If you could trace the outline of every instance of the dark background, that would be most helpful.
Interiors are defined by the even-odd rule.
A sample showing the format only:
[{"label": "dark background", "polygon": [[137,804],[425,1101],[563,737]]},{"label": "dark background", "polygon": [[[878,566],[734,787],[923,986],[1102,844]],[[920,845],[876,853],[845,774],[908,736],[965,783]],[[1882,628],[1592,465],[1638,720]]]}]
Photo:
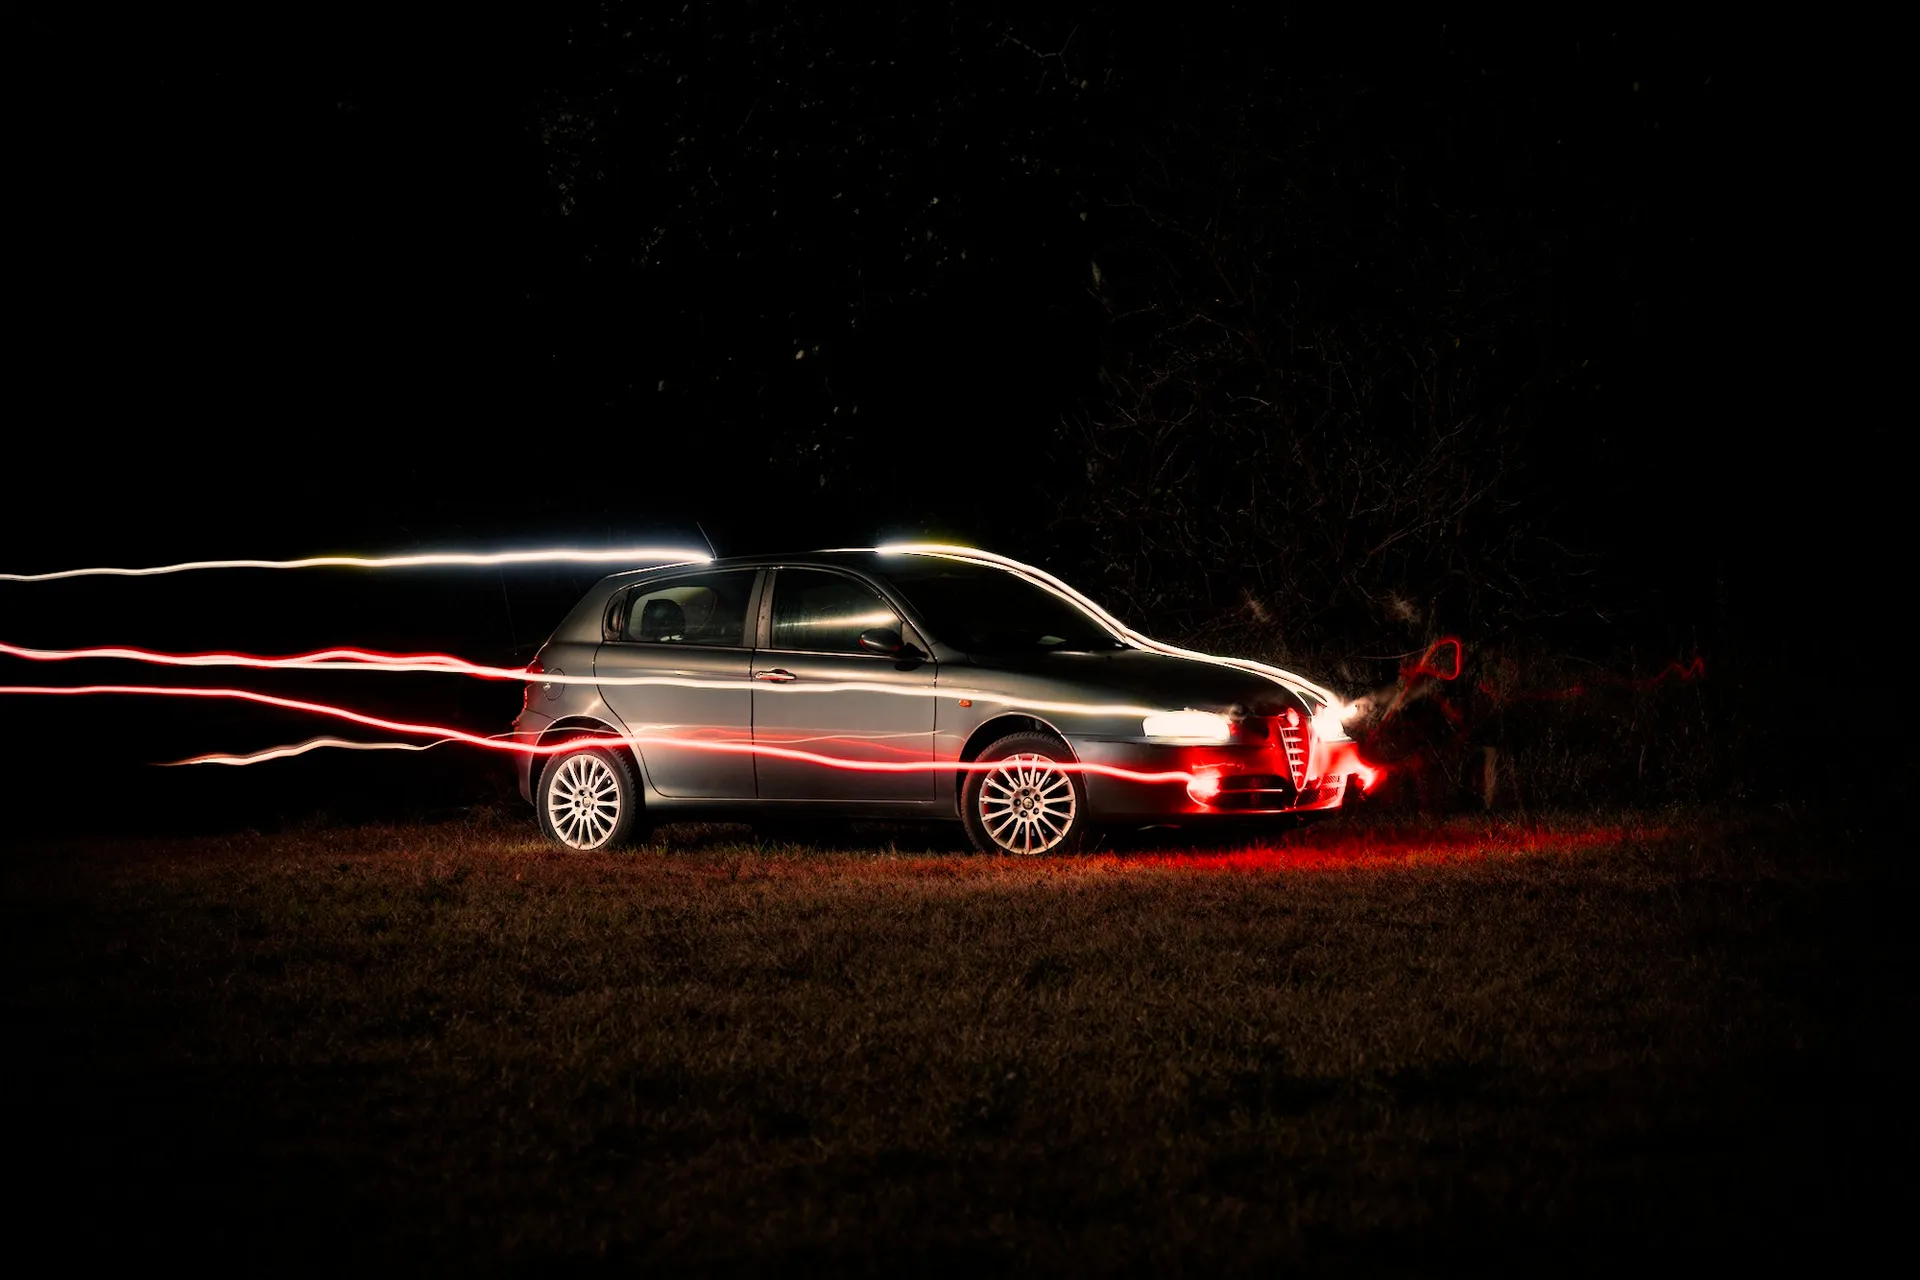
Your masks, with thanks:
[{"label": "dark background", "polygon": [[[1705,658],[1710,688],[1651,742],[1712,748],[1679,799],[1822,799],[1912,785],[1890,688],[1903,664],[1890,506],[1900,431],[1863,390],[1889,361],[1890,204],[1868,140],[1884,113],[1870,35],[1615,19],[1336,24],[1249,7],[1184,6],[1147,24],[1123,7],[935,6],[836,11],[756,6],[551,6],[507,26],[340,7],[248,19],[58,14],[27,20],[16,40],[11,383],[0,543],[8,571],[228,557],[711,540],[722,554],[937,535],[1028,558],[1089,586],[1149,631],[1297,661],[1350,693],[1392,686],[1408,654],[1449,633],[1539,690],[1564,688],[1580,669],[1645,683],[1669,661]],[[225,825],[463,805],[500,793],[505,767],[462,753],[307,760],[215,775],[135,767],[151,759],[288,742],[329,728],[244,708],[16,698],[6,773],[49,825]],[[0,587],[0,635],[13,642],[292,651],[345,642],[522,663],[594,573],[542,570],[222,575]],[[518,689],[433,679],[227,677],[218,679],[497,732],[517,707]],[[157,680],[151,671],[8,664],[9,681]],[[1617,705],[1583,728],[1595,752],[1625,753]],[[1657,788],[1601,797],[1540,784],[1541,798],[1667,800]],[[1858,750],[1814,761],[1807,743],[1844,735]]]}]

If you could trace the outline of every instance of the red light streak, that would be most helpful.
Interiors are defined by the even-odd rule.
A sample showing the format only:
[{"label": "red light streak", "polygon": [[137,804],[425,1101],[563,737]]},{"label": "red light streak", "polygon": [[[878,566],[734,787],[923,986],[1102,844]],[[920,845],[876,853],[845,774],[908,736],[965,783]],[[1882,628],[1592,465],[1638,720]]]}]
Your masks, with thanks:
[{"label": "red light streak", "polygon": [[[656,686],[660,687],[738,689],[741,680],[662,676],[559,675],[533,669],[485,666],[444,654],[394,654],[350,648],[338,648],[280,657],[221,652],[173,654],[128,647],[100,647],[66,650],[37,649],[0,642],[0,655],[35,661],[122,660],[154,665],[185,667],[237,667],[262,670],[347,670],[464,675],[482,679],[610,687]],[[859,692],[983,702],[1029,710],[1097,716],[1149,716],[1162,709],[1124,704],[1079,703],[1021,698],[965,688],[905,686],[856,681],[833,681],[754,686],[756,691],[789,694]]]},{"label": "red light streak", "polygon": [[[641,547],[602,551],[565,548],[493,553],[434,553],[380,557],[328,556],[289,560],[236,559],[186,562],[145,568],[92,567],[35,574],[0,573],[0,581],[35,582],[91,576],[148,576],[205,570],[249,568],[282,570],[333,567],[377,569],[440,566],[493,566],[537,563],[710,562],[709,555],[683,549]],[[890,553],[935,555],[990,564],[1012,571],[1080,608],[1123,640],[1150,650],[1260,674],[1317,703],[1341,708],[1341,700],[1325,689],[1290,672],[1249,660],[1221,657],[1162,643],[1131,629],[1080,592],[1045,571],[993,553],[944,544],[904,544],[867,550]],[[398,670],[455,669],[486,678],[525,679],[525,673],[501,668],[481,668],[439,655],[414,655],[410,660],[343,649],[334,655],[342,666],[377,664]],[[172,665],[329,666],[333,661],[314,654],[291,660],[257,660],[244,655],[153,655],[134,650],[117,651],[67,651],[73,656],[123,657],[138,661],[164,661]],[[54,651],[27,651],[8,645],[4,650],[16,656],[55,660]],[[560,681],[567,683],[588,679],[568,676]]]},{"label": "red light streak", "polygon": [[350,556],[323,556],[289,560],[240,559],[184,562],[143,568],[91,567],[32,574],[0,573],[0,581],[33,582],[96,576],[137,577],[166,575],[196,571],[231,569],[295,570],[317,568],[350,568],[383,569],[429,567],[484,567],[544,563],[606,564],[611,563],[707,563],[712,558],[706,553],[679,548],[637,547],[598,551],[568,548],[489,553],[432,553],[372,557]]},{"label": "red light streak", "polygon": [[[396,671],[450,671],[488,679],[527,680],[534,674],[524,669],[485,667],[446,655],[390,655],[346,648],[279,659],[237,654],[166,655],[138,649],[35,650],[0,643],[0,653],[44,662],[88,658],[115,658],[166,665],[320,669],[351,668]],[[891,553],[929,555],[995,565],[1023,577],[1082,610],[1125,642],[1153,651],[1262,675],[1310,701],[1345,711],[1345,705],[1334,693],[1289,672],[1250,660],[1220,657],[1161,643],[1130,628],[1080,592],[1045,571],[993,553],[944,544],[904,544],[863,550]],[[0,575],[0,580],[35,581],[92,574],[140,575],[208,568],[254,567],[285,568],[343,565],[386,567],[432,563],[489,564],[577,558],[596,560],[640,559],[647,553],[669,554],[658,549],[636,548],[618,552],[559,551],[380,558],[324,557],[298,561],[206,561],[142,570],[92,569],[37,575]],[[782,687],[791,692],[879,692],[899,695],[966,698],[1006,706],[1073,714],[1148,715],[1163,709],[1050,702],[1003,697],[974,690],[940,689],[903,689],[889,685],[837,682]],[[733,688],[733,682],[670,677],[542,676],[541,683]],[[674,551],[676,557],[705,562],[708,556]]]},{"label": "red light streak", "polygon": [[[1400,686],[1393,700],[1381,717],[1384,722],[1405,704],[1422,676],[1446,683],[1458,680],[1464,671],[1464,645],[1457,636],[1445,636],[1429,645],[1419,658],[1402,666]],[[1705,660],[1697,656],[1686,662],[1673,661],[1651,678],[1638,679],[1601,672],[1593,678],[1597,683],[1646,692],[1673,678],[1683,683],[1705,678]],[[1514,701],[1564,701],[1585,697],[1594,691],[1586,682],[1557,689],[1520,690],[1483,679],[1474,681],[1474,687],[1497,704]],[[1458,709],[1442,705],[1449,719],[1458,722]],[[1509,660],[1501,665],[1510,674],[1517,673],[1517,666]]]},{"label": "red light streak", "polygon": [[[1422,676],[1445,682],[1457,680],[1462,672],[1464,661],[1464,647],[1459,637],[1447,636],[1433,642],[1412,664],[1402,665],[1400,686],[1393,700],[1381,715],[1382,722],[1392,717],[1404,704]],[[1449,654],[1452,661],[1445,667],[1436,666],[1434,662],[1443,654]]]},{"label": "red light streak", "polygon": [[[343,707],[235,689],[205,689],[106,684],[57,688],[3,686],[0,695],[120,695],[225,698],[336,718],[392,732],[434,737],[435,744],[363,743],[324,737],[244,756],[206,755],[175,763],[254,764],[324,748],[422,750],[445,742],[530,754],[554,754],[590,742],[763,755],[841,769],[876,772],[992,769],[995,765],[949,761],[856,761],[788,747],[653,735],[597,735],[541,745],[366,715]],[[736,688],[738,681],[662,676],[609,677],[552,675],[533,668],[490,667],[442,654],[392,654],[353,648],[338,648],[282,657],[227,653],[170,654],[128,647],[50,650],[0,644],[0,655],[45,662],[103,659],[182,667],[241,667],[265,670],[347,670],[459,674],[477,678],[535,683]],[[1325,776],[1358,775],[1363,788],[1372,786],[1380,770],[1363,762],[1338,725],[1354,711],[1329,691],[1281,669],[1249,660],[1221,657],[1165,644],[1133,630],[1069,585],[1039,569],[990,553],[938,543],[879,548],[882,553],[922,554],[985,563],[1013,572],[1075,606],[1128,645],[1261,675],[1314,704],[1319,752],[1327,757]],[[0,581],[29,582],[88,576],[146,576],[210,569],[395,568],[446,565],[476,566],[544,562],[597,563],[667,559],[703,563],[710,557],[676,549],[632,548],[599,553],[569,549],[485,554],[456,553],[385,557],[318,557],[287,561],[245,560],[201,561],[139,569],[90,568],[29,575],[0,573]],[[879,692],[900,696],[950,697],[967,706],[974,702],[1074,714],[1145,717],[1162,708],[1045,701],[1002,696],[971,689],[913,688],[844,681],[775,687],[780,693]],[[1062,771],[1100,774],[1139,782],[1185,782],[1197,803],[1219,792],[1217,773],[1130,770],[1114,766],[1062,762]],[[1453,678],[1459,674],[1458,641],[1455,645]]]},{"label": "red light streak", "polygon": [[[1457,636],[1446,636],[1434,642],[1410,668],[1406,669],[1405,676],[1409,682],[1423,675],[1449,682],[1458,679],[1462,671],[1464,656],[1463,644]],[[1450,654],[1450,661],[1445,668],[1434,666],[1435,661],[1443,653]]]},{"label": "red light streak", "polygon": [[[445,726],[414,723],[373,716],[329,704],[280,697],[249,690],[127,685],[93,685],[85,686],[0,686],[0,696],[85,696],[102,695],[155,696],[238,700],[283,709],[330,717],[391,732],[439,739],[443,742],[532,755],[557,755],[584,745],[652,746],[779,758],[850,771],[894,773],[941,771],[990,771],[1000,766],[995,762],[927,761],[887,762],[850,760],[809,751],[749,743],[718,742],[662,735],[592,735],[545,744],[503,740]],[[1191,782],[1198,776],[1188,771],[1142,771],[1086,762],[1058,762],[1054,767],[1063,772],[1093,774],[1142,783]],[[252,758],[202,757],[177,763],[253,763]],[[283,748],[260,756],[264,758],[282,758]]]},{"label": "red light streak", "polygon": [[[1682,683],[1689,683],[1704,678],[1706,673],[1704,659],[1697,656],[1685,663],[1674,661],[1650,678],[1638,679],[1602,672],[1593,677],[1597,682],[1608,686],[1646,692],[1673,678]],[[1594,691],[1584,682],[1558,689],[1534,690],[1520,690],[1498,686],[1485,680],[1477,682],[1477,688],[1498,703],[1513,701],[1566,701],[1587,696]],[[1516,669],[1514,663],[1507,662],[1502,665],[1508,672]]]},{"label": "red light streak", "polygon": [[1687,663],[1673,662],[1645,683],[1645,687],[1650,688],[1661,683],[1670,675],[1675,676],[1683,682],[1704,678],[1706,671],[1703,658],[1697,656]]}]

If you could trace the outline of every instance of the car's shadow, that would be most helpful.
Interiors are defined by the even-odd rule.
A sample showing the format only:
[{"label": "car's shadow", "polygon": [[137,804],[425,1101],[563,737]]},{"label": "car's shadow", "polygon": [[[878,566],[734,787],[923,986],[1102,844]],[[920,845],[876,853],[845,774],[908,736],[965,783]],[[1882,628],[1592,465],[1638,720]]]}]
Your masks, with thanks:
[{"label": "car's shadow", "polygon": [[[851,821],[824,818],[743,823],[694,822],[662,824],[646,842],[672,851],[695,852],[752,845],[767,849],[791,849],[810,852],[911,852],[942,856],[976,856],[976,851],[959,823],[867,821]],[[1223,852],[1243,848],[1257,840],[1269,842],[1298,828],[1255,830],[1212,825],[1193,828],[1162,826],[1133,829],[1104,829],[1091,833],[1079,853],[1132,855],[1170,852]]]},{"label": "car's shadow", "polygon": [[648,842],[671,850],[691,852],[753,845],[770,849],[786,848],[822,852],[875,852],[889,850],[923,852],[938,855],[962,855],[974,852],[959,823],[858,822],[823,818],[742,823],[670,823],[656,827]]}]

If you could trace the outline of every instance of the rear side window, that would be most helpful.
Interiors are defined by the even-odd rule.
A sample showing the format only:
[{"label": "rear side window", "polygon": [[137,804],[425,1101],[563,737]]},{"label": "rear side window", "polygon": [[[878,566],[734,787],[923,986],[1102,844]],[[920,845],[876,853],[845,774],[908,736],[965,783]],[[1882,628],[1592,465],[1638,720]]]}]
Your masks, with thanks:
[{"label": "rear side window", "polygon": [[860,633],[871,628],[902,629],[901,618],[875,592],[852,578],[810,569],[781,569],[775,577],[771,624],[771,644],[774,649],[814,652],[863,652],[856,643]]},{"label": "rear side window", "polygon": [[732,570],[677,579],[632,591],[627,601],[621,631],[622,638],[633,642],[742,647],[745,643],[747,609],[755,578],[755,570]]}]

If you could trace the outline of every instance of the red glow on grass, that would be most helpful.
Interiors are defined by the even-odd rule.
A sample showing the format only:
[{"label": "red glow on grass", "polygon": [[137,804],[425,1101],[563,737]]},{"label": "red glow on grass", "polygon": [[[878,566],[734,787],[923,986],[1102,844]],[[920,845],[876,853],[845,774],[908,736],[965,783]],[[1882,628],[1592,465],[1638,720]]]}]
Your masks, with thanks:
[{"label": "red glow on grass", "polygon": [[1591,850],[1661,841],[1671,834],[1666,827],[1603,823],[1576,826],[1520,825],[1463,820],[1458,822],[1373,824],[1364,822],[1321,825],[1276,840],[1240,847],[1129,852],[1116,856],[1119,866],[1223,872],[1343,871],[1482,863],[1580,854]]}]

